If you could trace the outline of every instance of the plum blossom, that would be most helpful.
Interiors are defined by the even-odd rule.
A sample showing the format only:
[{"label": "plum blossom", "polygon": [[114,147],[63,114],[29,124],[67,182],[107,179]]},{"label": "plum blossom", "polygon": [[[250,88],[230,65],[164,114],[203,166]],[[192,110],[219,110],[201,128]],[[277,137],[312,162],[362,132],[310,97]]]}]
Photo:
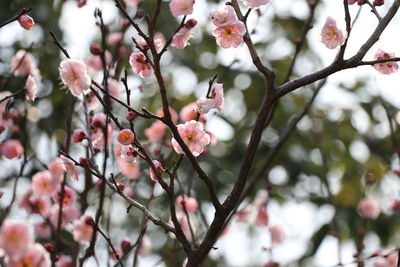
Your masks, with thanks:
[{"label": "plum blossom", "polygon": [[220,111],[222,110],[224,101],[223,90],[223,85],[218,83],[215,83],[211,90],[211,96],[208,98],[201,98],[195,103],[197,103],[198,111],[200,114],[204,114],[208,112],[210,110],[214,108]]},{"label": "plum blossom", "polygon": [[[373,65],[374,68],[379,72],[383,74],[391,74],[395,72],[399,69],[399,64],[393,61],[389,61],[389,62],[378,63]],[[387,53],[382,50],[379,49],[375,55],[374,59],[376,60],[394,58],[396,54],[392,53]]]},{"label": "plum blossom", "polygon": [[237,19],[234,8],[230,5],[225,5],[225,8],[222,10],[213,10],[209,13],[213,21],[214,25],[218,27],[222,27],[227,26],[233,24],[237,21]]},{"label": "plum blossom", "polygon": [[71,139],[72,143],[78,143],[82,141],[87,138],[86,134],[85,133],[82,129],[75,129],[72,134]]},{"label": "plum blossom", "polygon": [[147,139],[152,143],[158,142],[164,137],[167,127],[165,124],[160,121],[157,121],[153,123],[152,124],[149,128],[145,129],[145,132],[144,132]]},{"label": "plum blossom", "polygon": [[49,213],[49,211],[51,204],[50,199],[48,196],[40,194],[35,194],[30,190],[28,190],[23,196],[22,200],[20,204],[20,207],[25,209],[29,213],[36,213],[42,215],[43,217],[47,217]]},{"label": "plum blossom", "polygon": [[25,76],[30,74],[37,78],[41,77],[40,76],[39,71],[37,67],[37,64],[32,54],[24,50],[19,50],[13,58],[12,57],[11,63],[11,67],[12,71],[15,76]]},{"label": "plum blossom", "polygon": [[92,216],[90,215],[82,215],[79,219],[79,220],[74,221],[73,226],[73,239],[81,244],[86,244],[90,243],[93,233],[93,226],[87,223],[89,219],[94,221]]},{"label": "plum blossom", "polygon": [[193,29],[197,23],[197,21],[193,19],[189,19],[185,24],[173,37],[172,41],[171,46],[176,48],[178,49],[182,49],[186,47],[186,46],[190,44],[188,41],[192,37],[193,33]]},{"label": "plum blossom", "polygon": [[[64,187],[63,200],[63,207],[68,206],[70,206],[74,204],[76,198],[76,194],[74,190],[71,188],[67,186]],[[59,185],[57,189],[53,192],[53,195],[52,195],[56,203],[60,203],[61,199],[62,191],[62,187]]]},{"label": "plum blossom", "polygon": [[138,179],[140,174],[140,169],[139,164],[135,161],[131,162],[127,162],[125,159],[119,158],[118,161],[119,168],[122,174],[126,177],[130,179]]},{"label": "plum blossom", "polygon": [[[76,219],[79,215],[79,210],[74,206],[76,205],[73,205],[69,206],[63,206],[62,208],[61,223],[61,227],[63,228],[69,223]],[[54,204],[50,209],[50,220],[54,226],[58,224],[59,213],[60,209],[58,204]]]},{"label": "plum blossom", "polygon": [[127,163],[131,163],[136,161],[138,156],[138,154],[134,148],[132,146],[128,145],[123,145],[125,146],[122,146],[119,154],[117,155],[122,159],[124,159]]},{"label": "plum blossom", "polygon": [[50,255],[42,245],[38,243],[33,243],[35,244],[30,244],[27,251],[26,252],[22,257],[17,259],[13,259],[11,258],[7,265],[9,267],[34,267],[38,266],[43,267],[50,267],[51,265]]},{"label": "plum blossom", "polygon": [[33,26],[35,23],[32,17],[31,17],[27,14],[22,14],[18,19],[18,21],[21,26],[22,27],[27,30],[30,30]]},{"label": "plum blossom", "polygon": [[269,227],[269,233],[270,231],[272,245],[274,246],[278,245],[284,241],[286,237],[283,227],[279,225],[274,225]]},{"label": "plum blossom", "polygon": [[47,239],[51,237],[51,229],[48,223],[46,222],[38,222],[33,225],[35,232],[36,236],[43,239]]},{"label": "plum blossom", "polygon": [[146,56],[142,53],[138,52],[134,52],[130,55],[129,62],[130,64],[134,73],[138,75],[143,78],[149,77],[152,73],[152,69],[150,64],[146,61]]},{"label": "plum blossom", "polygon": [[190,213],[194,213],[196,212],[198,207],[198,203],[196,199],[185,195],[178,195],[176,199],[176,205],[183,211],[185,210]]},{"label": "plum blossom", "polygon": [[77,181],[79,178],[79,172],[74,163],[69,159],[62,155],[58,158],[58,159],[63,168],[63,169],[72,179]]},{"label": "plum blossom", "polygon": [[13,221],[6,219],[3,224],[0,231],[0,246],[10,257],[14,258],[18,258],[22,256],[27,250],[29,246],[33,241],[34,237],[33,236],[33,229],[31,225],[26,222],[19,222]]},{"label": "plum blossom", "polygon": [[134,142],[135,138],[135,136],[133,132],[129,129],[122,129],[118,134],[117,138],[118,142],[124,145],[129,145]]},{"label": "plum blossom", "polygon": [[26,99],[29,100],[34,101],[37,95],[37,83],[35,78],[30,74],[29,75],[26,81],[24,88],[26,91]]},{"label": "plum blossom", "polygon": [[[180,135],[184,142],[188,147],[192,154],[196,157],[200,155],[203,151],[204,147],[209,144],[210,140],[210,136],[203,130],[204,127],[202,123],[193,120],[185,123],[177,125],[177,129]],[[172,138],[172,144],[175,151],[179,154],[184,154],[184,153],[181,147],[178,143],[175,138]]]},{"label": "plum blossom", "polygon": [[345,36],[342,31],[337,28],[336,22],[332,17],[328,16],[324,25],[321,31],[321,41],[326,47],[330,49],[334,49],[338,46],[340,46],[344,43],[345,39]]},{"label": "plum blossom", "polygon": [[22,156],[24,152],[24,149],[19,140],[10,139],[0,144],[0,155],[2,155],[7,158],[10,159],[16,158]]},{"label": "plum blossom", "polygon": [[182,108],[179,114],[181,121],[184,122],[192,120],[196,120],[198,115],[197,108],[197,104],[194,102],[191,103],[187,105]]},{"label": "plum blossom", "polygon": [[249,8],[257,8],[270,2],[272,0],[242,0],[243,4]]},{"label": "plum blossom", "polygon": [[171,0],[170,4],[169,5],[171,12],[173,16],[185,15],[189,15],[192,14],[193,10],[193,5],[194,7],[195,0]]},{"label": "plum blossom", "polygon": [[367,218],[371,219],[375,219],[379,216],[380,212],[380,209],[378,203],[374,200],[369,198],[365,198],[361,200],[358,205],[358,210],[361,216]]},{"label": "plum blossom", "polygon": [[84,62],[80,60],[70,59],[66,59],[61,61],[59,69],[61,81],[71,90],[72,95],[76,96],[80,96],[85,90],[89,89],[91,83],[91,79],[87,72],[87,68]]},{"label": "plum blossom", "polygon": [[244,36],[246,32],[246,28],[243,22],[239,21],[237,21],[234,23],[223,27],[219,27],[215,29],[212,33],[212,35],[216,37],[217,41],[216,39],[218,45],[223,48],[228,48],[232,47],[235,48],[242,44],[243,42],[243,36]]},{"label": "plum blossom", "polygon": [[[153,163],[158,172],[160,176],[161,179],[163,175],[165,171],[165,170],[160,162],[156,160],[153,160]],[[153,169],[153,168],[150,167],[150,176],[151,180],[156,181],[158,181],[158,178],[156,174]]]},{"label": "plum blossom", "polygon": [[[163,34],[159,32],[158,32],[154,34],[154,40],[153,38],[155,49],[156,47],[156,51],[159,52],[164,48],[165,44],[165,38]],[[148,50],[149,48],[149,46],[145,39],[141,36],[138,36],[138,38],[136,40],[140,47],[144,49],[144,50]]]}]

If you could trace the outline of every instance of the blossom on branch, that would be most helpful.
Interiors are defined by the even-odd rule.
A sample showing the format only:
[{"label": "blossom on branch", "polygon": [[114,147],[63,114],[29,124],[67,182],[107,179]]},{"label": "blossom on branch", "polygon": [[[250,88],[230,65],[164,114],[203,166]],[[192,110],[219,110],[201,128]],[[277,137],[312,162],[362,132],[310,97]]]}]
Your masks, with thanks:
[{"label": "blossom on branch", "polygon": [[62,155],[58,158],[58,159],[63,168],[63,169],[72,179],[77,181],[79,178],[79,172],[74,163],[69,159]]},{"label": "blossom on branch", "polygon": [[223,89],[223,85],[219,83],[215,83],[211,90],[211,96],[208,98],[201,98],[196,102],[199,114],[204,114],[206,113],[210,110],[215,108],[219,111],[221,111],[223,107],[224,102]]},{"label": "blossom on branch", "polygon": [[272,0],[242,0],[243,4],[248,7],[251,8],[257,8],[270,2]]},{"label": "blossom on branch", "polygon": [[193,29],[197,23],[197,21],[193,19],[189,19],[185,24],[173,37],[171,44],[171,46],[176,48],[178,49],[182,49],[186,47],[188,45],[190,45],[189,40],[192,37],[193,33]]},{"label": "blossom on branch", "polygon": [[173,16],[185,15],[189,15],[192,14],[195,1],[193,0],[171,0],[170,4],[169,5],[171,12]]},{"label": "blossom on branch", "polygon": [[340,46],[344,43],[345,39],[345,36],[342,31],[337,28],[337,26],[336,22],[332,17],[328,16],[324,25],[321,31],[321,41],[326,47],[330,49],[334,49],[338,46]]},{"label": "blossom on branch", "polygon": [[225,5],[225,8],[222,10],[212,10],[210,13],[211,18],[213,21],[214,25],[218,27],[222,27],[230,25],[236,22],[238,20],[237,19],[234,8],[230,5]]},{"label": "blossom on branch", "polygon": [[87,68],[84,62],[80,60],[70,59],[66,59],[61,61],[59,69],[61,81],[71,90],[72,95],[76,96],[80,96],[84,90],[88,90],[91,84],[91,79],[87,72]]},{"label": "blossom on branch", "polygon": [[243,36],[244,36],[246,32],[246,28],[243,22],[239,21],[236,21],[235,23],[222,27],[218,27],[212,32],[213,36],[215,36],[217,40],[216,40],[218,45],[223,48],[228,48],[232,47],[235,48],[242,44],[243,42]]},{"label": "blossom on branch", "polygon": [[[377,71],[383,74],[391,74],[395,72],[399,69],[399,64],[393,61],[387,61],[389,62],[385,62],[374,64],[373,66]],[[392,53],[387,53],[380,49],[376,52],[374,59],[376,60],[394,58],[396,54]]]},{"label": "blossom on branch", "polygon": [[22,14],[18,19],[18,21],[21,26],[22,27],[27,30],[30,30],[33,26],[35,23],[32,17],[31,17],[27,14]]},{"label": "blossom on branch", "polygon": [[[210,137],[203,129],[204,127],[202,123],[193,120],[185,123],[177,125],[177,129],[180,135],[184,142],[188,147],[192,154],[196,157],[200,155],[203,151],[204,147],[210,143]],[[175,151],[179,154],[185,154],[181,147],[178,143],[175,138],[172,138],[172,144]]]},{"label": "blossom on branch", "polygon": [[29,75],[26,81],[24,88],[26,92],[25,98],[28,100],[34,101],[37,95],[37,83],[35,78],[30,74]]},{"label": "blossom on branch", "polygon": [[143,78],[149,77],[152,73],[151,65],[147,62],[146,57],[143,53],[138,52],[134,52],[130,55],[129,62],[130,64],[134,73],[138,75]]}]

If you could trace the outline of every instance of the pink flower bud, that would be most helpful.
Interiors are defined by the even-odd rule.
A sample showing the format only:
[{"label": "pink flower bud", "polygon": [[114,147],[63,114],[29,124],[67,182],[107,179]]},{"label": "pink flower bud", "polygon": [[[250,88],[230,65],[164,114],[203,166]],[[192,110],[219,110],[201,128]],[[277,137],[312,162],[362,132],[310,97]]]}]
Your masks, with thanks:
[{"label": "pink flower bud", "polygon": [[124,253],[126,252],[132,247],[132,243],[131,242],[128,238],[124,238],[121,242],[120,247],[121,245],[121,249]]},{"label": "pink flower bud", "polygon": [[133,132],[129,129],[124,129],[120,131],[117,137],[117,139],[120,143],[124,145],[128,145],[134,142],[135,136]]},{"label": "pink flower bud", "polygon": [[400,210],[400,199],[394,199],[392,200],[391,201],[389,207],[391,211],[396,211]]},{"label": "pink flower bud", "polygon": [[20,22],[21,27],[22,27],[27,30],[30,30],[35,23],[33,19],[33,18],[26,14],[22,14],[18,19],[19,24]]},{"label": "pink flower bud", "polygon": [[72,134],[72,143],[78,143],[82,141],[87,138],[85,132],[83,130],[79,129],[75,129]]},{"label": "pink flower bud", "polygon": [[0,154],[9,159],[13,159],[14,158],[19,157],[23,154],[24,150],[22,145],[21,145],[20,141],[12,139],[10,139],[0,144]]},{"label": "pink flower bud", "polygon": [[198,203],[196,199],[191,197],[179,195],[176,199],[176,205],[182,210],[186,209],[185,210],[190,213],[194,213],[196,212],[198,207]]},{"label": "pink flower bud", "polygon": [[365,198],[361,200],[358,205],[358,210],[361,216],[367,218],[371,219],[375,219],[379,216],[380,212],[380,209],[378,203],[374,200],[369,198]]},{"label": "pink flower bud", "polygon": [[126,119],[129,121],[134,121],[137,117],[137,113],[132,111],[129,111],[126,115]]}]

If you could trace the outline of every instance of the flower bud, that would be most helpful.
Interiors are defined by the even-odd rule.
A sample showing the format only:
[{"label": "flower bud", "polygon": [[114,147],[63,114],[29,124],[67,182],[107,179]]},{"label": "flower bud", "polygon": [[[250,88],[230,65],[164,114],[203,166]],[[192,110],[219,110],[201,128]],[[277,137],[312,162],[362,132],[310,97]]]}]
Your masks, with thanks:
[{"label": "flower bud", "polygon": [[30,30],[35,23],[33,19],[33,18],[26,14],[22,14],[18,19],[18,21],[21,26],[22,27],[27,30]]},{"label": "flower bud", "polygon": [[129,129],[124,129],[120,131],[117,137],[117,139],[120,143],[124,145],[128,145],[134,142],[135,136],[133,132]]},{"label": "flower bud", "polygon": [[129,111],[126,115],[126,119],[129,121],[134,121],[137,117],[138,116],[136,112],[132,111]]},{"label": "flower bud", "polygon": [[129,250],[132,246],[132,244],[130,240],[126,238],[124,238],[121,242],[120,247],[121,245],[121,249],[124,253],[128,251],[129,251]]},{"label": "flower bud", "polygon": [[90,47],[90,52],[94,55],[100,55],[104,52],[103,51],[102,47],[98,44],[92,44]]}]

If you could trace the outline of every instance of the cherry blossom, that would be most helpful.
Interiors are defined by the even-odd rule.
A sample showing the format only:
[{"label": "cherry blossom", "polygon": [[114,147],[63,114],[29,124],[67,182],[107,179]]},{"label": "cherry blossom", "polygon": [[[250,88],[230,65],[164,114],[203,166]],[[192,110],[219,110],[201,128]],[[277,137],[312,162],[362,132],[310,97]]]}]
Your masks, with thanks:
[{"label": "cherry blossom", "polygon": [[212,88],[211,90],[211,94],[210,98],[202,98],[197,101],[198,112],[201,114],[205,114],[206,113],[210,110],[214,108],[220,111],[222,110],[224,101],[223,90],[223,85],[218,83],[215,83]]},{"label": "cherry blossom", "polygon": [[213,21],[214,25],[218,27],[222,27],[234,24],[237,20],[236,14],[234,8],[230,5],[225,5],[225,8],[222,10],[213,10],[209,13]]},{"label": "cherry blossom", "polygon": [[182,49],[186,47],[186,46],[190,44],[188,41],[192,37],[193,33],[193,29],[197,23],[197,21],[193,19],[190,19],[189,21],[185,23],[185,24],[173,37],[172,41],[171,46],[176,48],[178,49]]},{"label": "cherry blossom", "polygon": [[369,198],[365,198],[361,200],[358,205],[358,210],[362,217],[368,218],[371,219],[375,219],[379,216],[380,212],[380,209],[378,203],[374,200]]},{"label": "cherry blossom", "polygon": [[219,27],[215,29],[212,33],[212,35],[216,37],[217,45],[223,48],[228,48],[232,47],[235,48],[242,44],[243,42],[243,36],[244,36],[246,32],[246,28],[243,22],[239,21],[237,21],[234,23],[223,27]]},{"label": "cherry blossom", "polygon": [[[204,147],[209,144],[210,140],[210,136],[203,130],[204,127],[202,123],[193,120],[185,123],[177,125],[178,132],[185,143],[188,147],[192,154],[196,157],[200,155],[203,151]],[[179,154],[184,154],[183,150],[178,143],[174,137],[172,143],[174,150]]]},{"label": "cherry blossom", "polygon": [[324,25],[321,31],[321,41],[326,47],[330,49],[334,49],[338,46],[340,46],[344,43],[345,39],[345,37],[341,30],[340,31],[337,27],[336,22],[332,17],[328,16]]},{"label": "cherry blossom", "polygon": [[37,95],[37,83],[35,78],[30,74],[29,75],[26,81],[24,88],[26,91],[26,99],[29,100],[34,101]]},{"label": "cherry blossom", "polygon": [[[393,61],[389,61],[389,62],[378,63],[373,65],[374,68],[379,72],[383,74],[391,74],[395,72],[399,69],[399,64]],[[395,57],[395,54],[393,53],[387,53],[382,50],[379,49],[375,55],[374,59],[377,60],[382,59],[386,59]]]},{"label": "cherry blossom", "polygon": [[88,90],[91,84],[91,80],[87,72],[87,68],[84,62],[80,60],[70,59],[66,59],[61,61],[59,69],[61,81],[71,90],[72,95],[76,96],[80,96],[84,90]]},{"label": "cherry blossom", "polygon": [[195,1],[193,0],[171,0],[170,4],[169,5],[171,12],[173,16],[185,15],[189,15],[192,14]]},{"label": "cherry blossom", "polygon": [[150,64],[146,61],[146,58],[144,54],[139,52],[134,52],[130,55],[129,62],[130,64],[134,73],[138,75],[143,78],[149,77],[152,73],[152,69]]}]

